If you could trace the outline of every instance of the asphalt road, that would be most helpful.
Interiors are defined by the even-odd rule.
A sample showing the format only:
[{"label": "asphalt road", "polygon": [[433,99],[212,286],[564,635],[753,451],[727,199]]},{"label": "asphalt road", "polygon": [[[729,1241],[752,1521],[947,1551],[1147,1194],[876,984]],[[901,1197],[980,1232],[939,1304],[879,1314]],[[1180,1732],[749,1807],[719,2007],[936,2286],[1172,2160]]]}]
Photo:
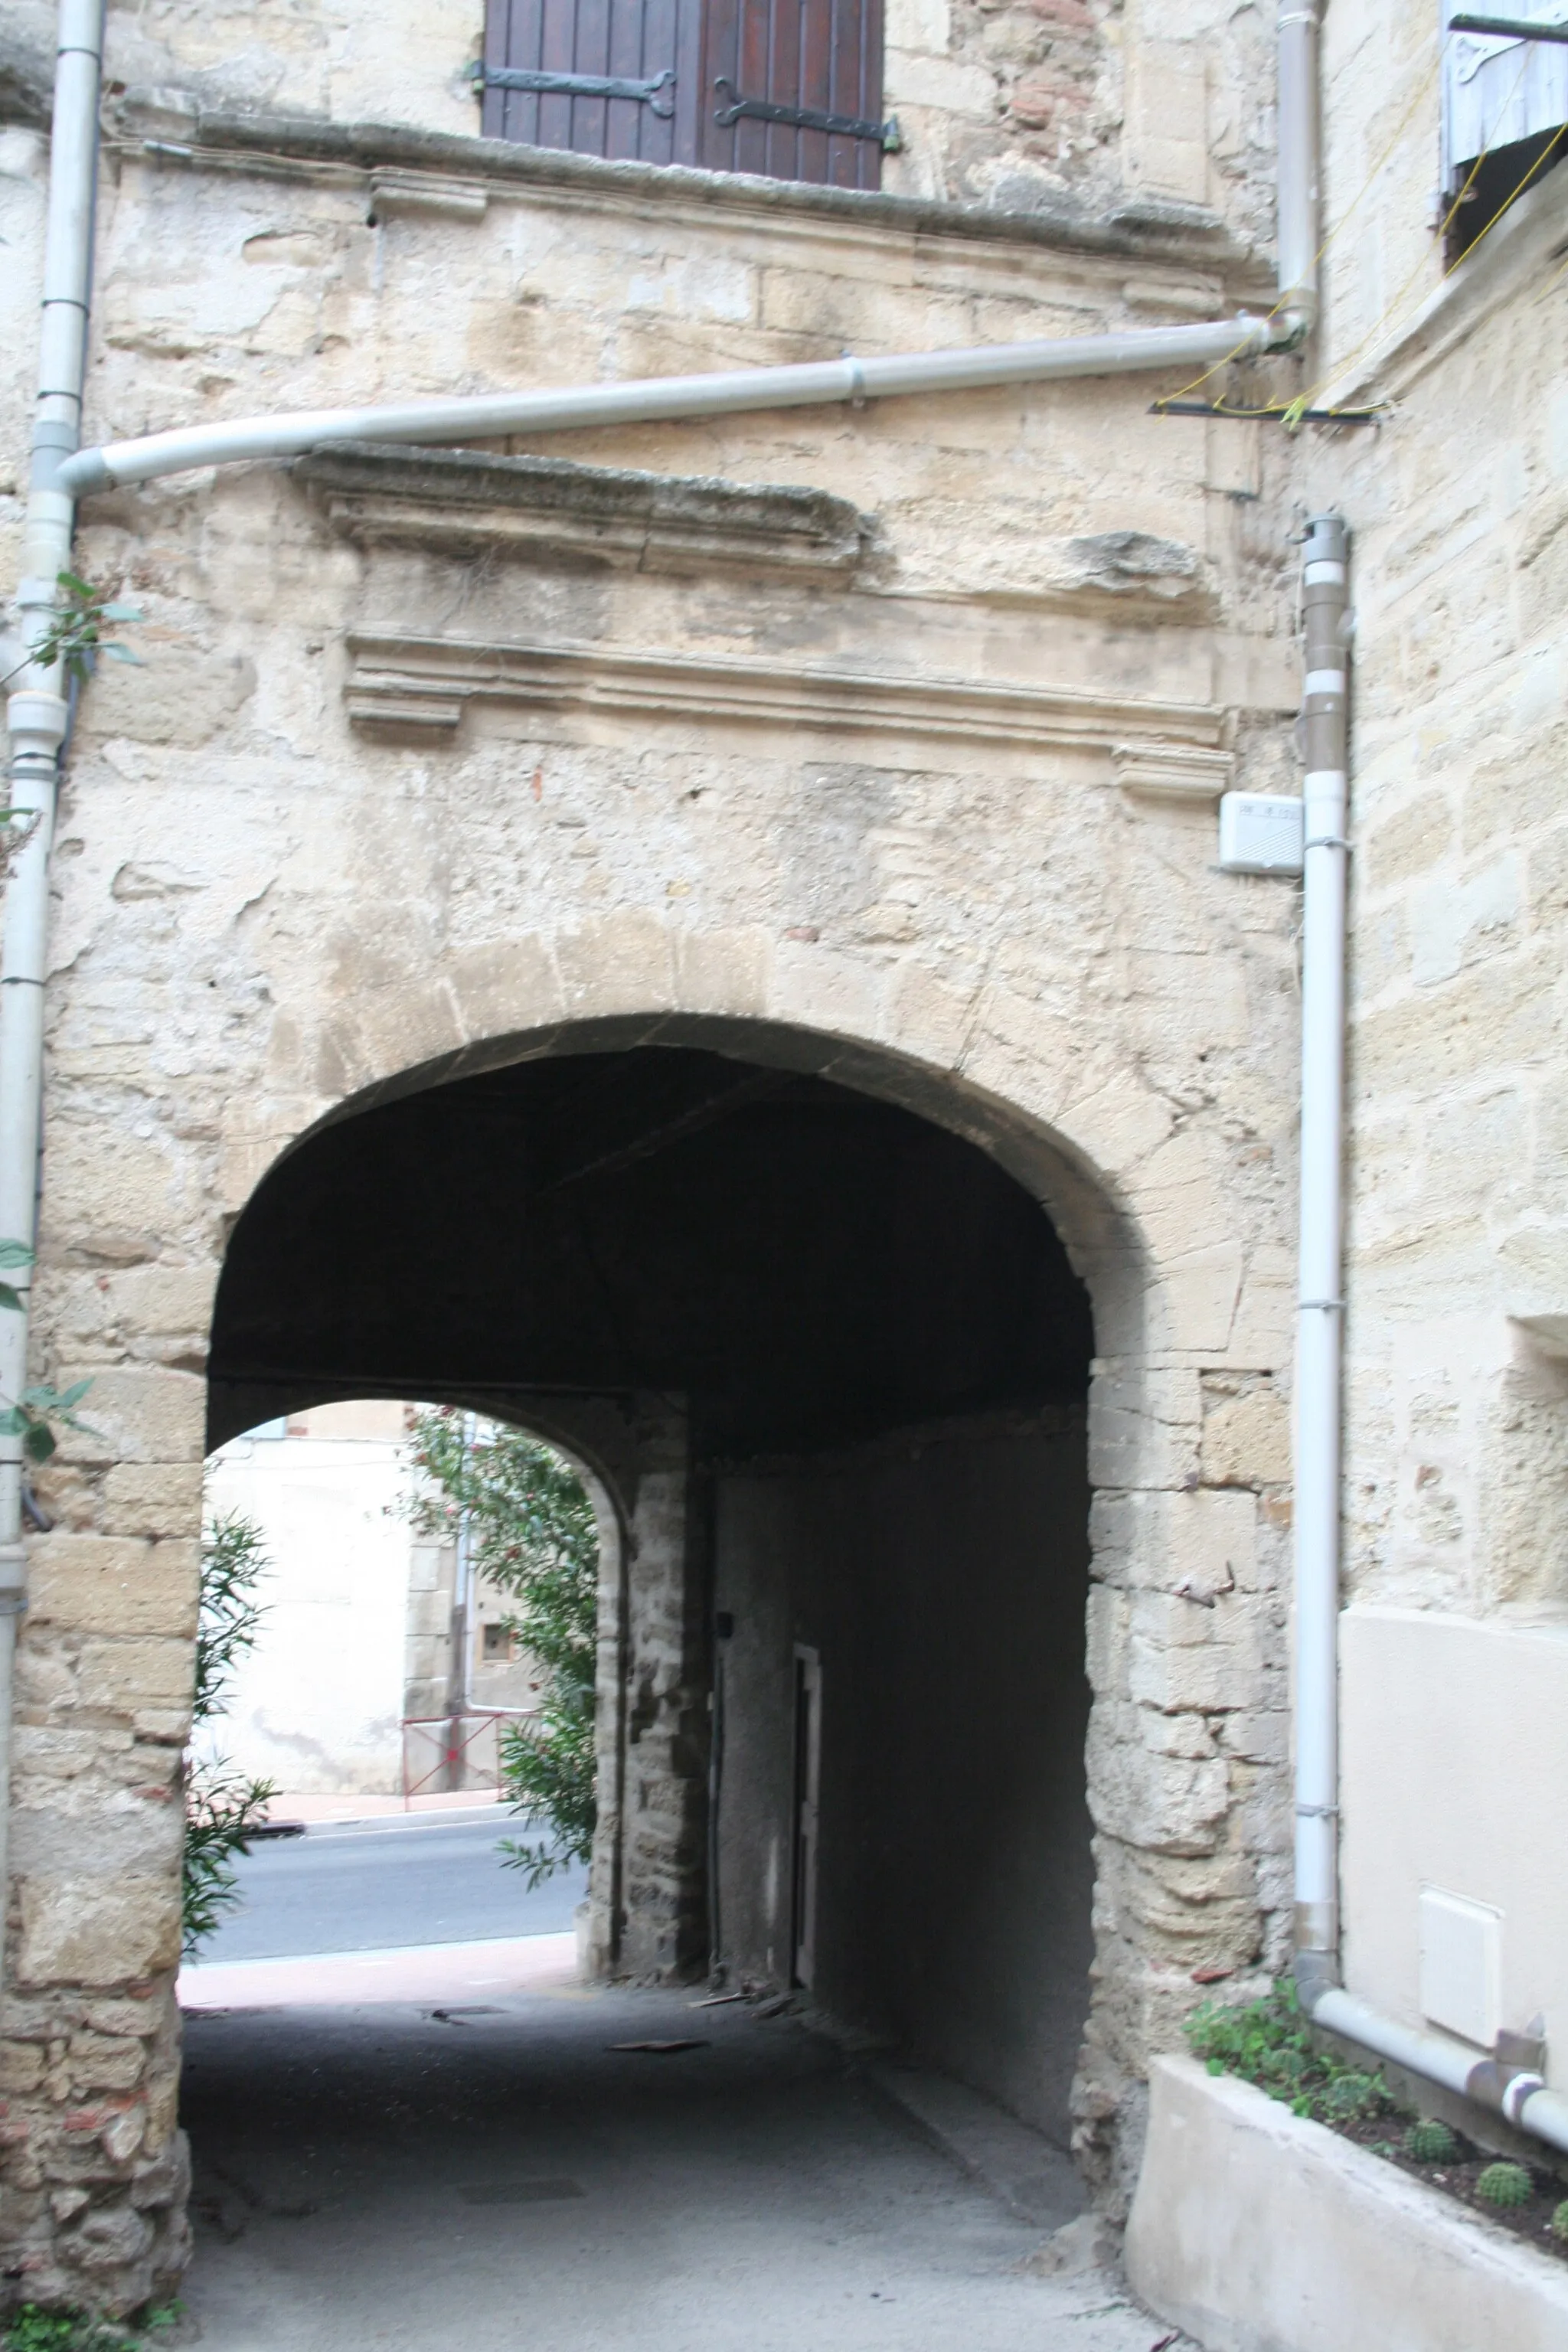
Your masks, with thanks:
[{"label": "asphalt road", "polygon": [[743,2006],[693,2009],[694,1994],[573,1990],[464,2006],[210,2011],[186,2020],[183,2106],[195,2166],[196,2259],[183,2292],[205,2352],[1146,2352],[1173,2339],[1102,2273],[1053,2278],[1032,2273],[1027,2259],[1084,2195],[1067,2158],[1053,2157],[1060,2202],[1026,2223],[923,2140],[839,2052],[785,2016],[761,2022]]},{"label": "asphalt road", "polygon": [[508,1816],[500,1825],[493,1814],[482,1820],[439,1815],[393,1816],[364,1824],[313,1826],[305,1836],[262,1842],[237,1864],[242,1899],[195,1956],[201,1964],[556,1933],[572,1927],[574,1908],[586,1893],[586,1871],[574,1866],[530,1894],[522,1872],[504,1867],[497,1847],[501,1835],[528,1835],[525,1824]]}]

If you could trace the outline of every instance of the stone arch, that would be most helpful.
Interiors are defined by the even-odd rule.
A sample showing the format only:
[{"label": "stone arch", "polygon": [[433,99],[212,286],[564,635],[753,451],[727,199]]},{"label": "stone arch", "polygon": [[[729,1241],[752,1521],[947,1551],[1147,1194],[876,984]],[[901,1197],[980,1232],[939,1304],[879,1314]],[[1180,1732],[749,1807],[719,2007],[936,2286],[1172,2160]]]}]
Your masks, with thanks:
[{"label": "stone arch", "polygon": [[620,910],[594,924],[460,950],[412,975],[357,942],[337,941],[336,966],[357,982],[327,1002],[315,1032],[291,1038],[290,1058],[304,1085],[289,1090],[288,1109],[310,1107],[300,1125],[254,1136],[245,1155],[246,1192],[270,1161],[319,1126],[410,1091],[534,1055],[658,1043],[698,1045],[813,1071],[902,1105],[980,1143],[1042,1200],[1094,1299],[1101,1358],[1217,1354],[1231,1343],[1247,1272],[1216,1150],[1171,1100],[1140,1077],[1135,1054],[1110,1019],[1104,1036],[1085,1035],[1081,1021],[993,980],[965,996],[924,965],[776,937],[761,929],[691,931],[647,911]]},{"label": "stone arch", "polygon": [[[1093,1301],[1097,1342],[1089,1405],[1094,1584],[1090,1600],[1090,1793],[1099,1842],[1100,1958],[1079,2102],[1087,2147],[1110,2167],[1144,2052],[1168,2044],[1190,1994],[1189,1959],[1210,1959],[1214,1937],[1255,1952],[1268,1867],[1250,1853],[1237,1860],[1231,1769],[1199,1722],[1205,1688],[1226,1708],[1266,1707],[1258,1671],[1276,1635],[1261,1626],[1254,1493],[1203,1485],[1201,1367],[1216,1360],[1279,1364],[1287,1321],[1282,1263],[1250,1263],[1217,1143],[1140,1075],[1136,1056],[1109,1014],[1103,1035],[997,980],[961,995],[927,966],[746,929],[691,931],[654,913],[624,911],[558,932],[458,950],[412,977],[341,942],[337,967],[360,975],[292,1045],[295,1126],[254,1139],[252,1177],[326,1126],[414,1092],[526,1059],[651,1045],[692,1046],[812,1073],[895,1103],[980,1145],[1045,1206]],[[1171,1738],[1173,1717],[1194,1728]]]}]

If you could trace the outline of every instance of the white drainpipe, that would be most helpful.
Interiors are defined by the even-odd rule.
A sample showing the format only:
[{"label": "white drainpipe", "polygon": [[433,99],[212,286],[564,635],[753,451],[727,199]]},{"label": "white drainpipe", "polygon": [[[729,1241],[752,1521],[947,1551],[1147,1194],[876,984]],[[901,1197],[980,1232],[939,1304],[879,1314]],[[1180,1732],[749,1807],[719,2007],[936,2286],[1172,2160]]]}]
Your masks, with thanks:
[{"label": "white drainpipe", "polygon": [[426,400],[400,404],[284,414],[177,429],[82,452],[69,461],[62,478],[76,496],[217,464],[288,457],[343,440],[431,445],[638,422],[665,421],[1054,380],[1211,365],[1231,356],[1257,355],[1281,340],[1269,321],[1244,315],[1200,325],[710,373],[532,392]]},{"label": "white drainpipe", "polygon": [[1304,1997],[1338,1976],[1338,1900],[1337,1622],[1339,1603],[1342,1337],[1342,1115],[1346,896],[1348,534],[1340,517],[1318,517],[1307,527],[1302,573],[1305,767],[1299,1286],[1295,1476],[1295,1922],[1298,1977]]},{"label": "white drainpipe", "polygon": [[[73,498],[58,487],[61,461],[79,446],[98,146],[98,120],[105,0],[60,0],[53,112],[37,410],[18,605],[24,644],[37,646],[49,628],[60,571],[68,567],[74,513]],[[51,848],[60,749],[68,718],[61,666],[29,662],[6,705],[12,743],[8,805],[32,820],[33,829],[16,858],[6,891],[0,966],[0,1239],[35,1242],[42,1094],[43,1017]],[[12,1685],[17,1618],[26,1605],[26,1559],[22,1536],[23,1448],[16,1436],[0,1438],[0,1891],[8,1885]],[[24,1267],[12,1278],[24,1301],[23,1312],[0,1312],[0,1398],[12,1404],[26,1388],[31,1270]]]}]

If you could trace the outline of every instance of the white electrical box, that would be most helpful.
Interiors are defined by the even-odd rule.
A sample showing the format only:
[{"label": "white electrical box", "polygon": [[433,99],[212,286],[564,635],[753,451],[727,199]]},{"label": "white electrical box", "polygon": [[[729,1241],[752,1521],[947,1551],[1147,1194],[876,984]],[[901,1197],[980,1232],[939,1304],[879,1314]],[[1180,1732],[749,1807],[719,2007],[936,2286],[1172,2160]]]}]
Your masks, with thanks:
[{"label": "white electrical box", "polygon": [[1501,1912],[1427,1885],[1419,1895],[1419,1999],[1422,2013],[1428,2021],[1484,2050],[1493,2048],[1500,2027]]},{"label": "white electrical box", "polygon": [[1304,819],[1302,800],[1296,796],[1231,792],[1222,795],[1219,803],[1219,866],[1227,873],[1300,876],[1303,867]]}]

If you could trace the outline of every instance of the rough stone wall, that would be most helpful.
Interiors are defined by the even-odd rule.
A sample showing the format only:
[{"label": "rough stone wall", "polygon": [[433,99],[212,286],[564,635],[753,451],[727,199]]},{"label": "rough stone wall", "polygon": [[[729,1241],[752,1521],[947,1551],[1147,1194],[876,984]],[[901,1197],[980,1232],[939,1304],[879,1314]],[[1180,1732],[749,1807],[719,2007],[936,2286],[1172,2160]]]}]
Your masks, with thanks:
[{"label": "rough stone wall", "polygon": [[[1097,1543],[1091,1791],[1100,1838],[1100,1956],[1083,2098],[1086,2146],[1108,2172],[1144,2052],[1169,2036],[1199,1961],[1247,1969],[1278,1948],[1281,1921],[1277,1400],[1289,1351],[1294,894],[1213,873],[1213,800],[1227,779],[1289,785],[1281,719],[1297,699],[1281,549],[1279,460],[1243,429],[1152,418],[1139,381],[574,436],[574,459],[832,493],[867,519],[851,562],[738,556],[715,526],[677,561],[651,537],[595,568],[567,549],[465,541],[399,492],[372,526],[277,468],[188,478],[90,505],[79,561],[142,607],[142,669],[105,671],[85,694],[70,759],[58,866],[37,1373],[93,1380],[89,1421],[44,1484],[58,1526],[37,1540],[19,1688],[6,2065],[7,2266],[125,2305],[173,2264],[178,2196],[173,2130],[178,1760],[188,1706],[205,1337],[224,1240],[260,1174],[312,1122],[399,1072],[571,1037],[713,1042],[869,1086],[980,1138],[1040,1192],[1095,1297],[1100,1354],[1090,1412]],[[106,173],[89,413],[96,435],[202,414],[811,356],[840,346],[893,349],[1208,313],[1253,284],[1203,240],[1127,241],[1105,256],[875,210],[833,215],[585,177],[468,180],[485,204],[370,221],[370,168],[121,147]],[[24,132],[7,147],[24,278],[43,151]],[[170,40],[219,42],[211,16],[138,11],[132,29]],[[314,37],[304,9],[268,16],[277,39]]]},{"label": "rough stone wall", "polygon": [[1205,0],[1154,6],[1150,0],[892,0],[889,9],[889,100],[911,135],[909,151],[888,167],[885,185],[1017,208],[1048,210],[1073,204],[1104,214],[1216,214],[1251,243],[1267,243],[1272,230],[1272,13],[1261,6],[1221,7]]},{"label": "rough stone wall", "polygon": [[677,1981],[707,1964],[708,1926],[704,1883],[709,1724],[705,1592],[689,1514],[690,1465],[686,1414],[668,1399],[640,1398],[630,1417],[637,1471],[629,1485],[623,1575],[618,1546],[605,1548],[598,1686],[598,1777],[601,1794],[592,1876],[590,1946],[596,1970],[643,1981]]}]

